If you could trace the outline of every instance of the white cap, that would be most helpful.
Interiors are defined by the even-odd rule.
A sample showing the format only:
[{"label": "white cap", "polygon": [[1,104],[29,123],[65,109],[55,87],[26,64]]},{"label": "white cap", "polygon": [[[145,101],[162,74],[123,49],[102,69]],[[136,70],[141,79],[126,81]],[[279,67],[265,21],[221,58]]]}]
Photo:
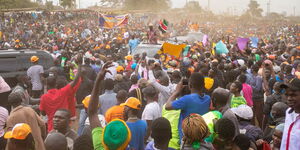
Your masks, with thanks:
[{"label": "white cap", "polygon": [[235,108],[231,108],[231,111],[235,114],[241,118],[248,120],[251,120],[253,117],[253,113],[252,108],[247,105],[242,104],[244,105],[239,105],[239,106]]}]

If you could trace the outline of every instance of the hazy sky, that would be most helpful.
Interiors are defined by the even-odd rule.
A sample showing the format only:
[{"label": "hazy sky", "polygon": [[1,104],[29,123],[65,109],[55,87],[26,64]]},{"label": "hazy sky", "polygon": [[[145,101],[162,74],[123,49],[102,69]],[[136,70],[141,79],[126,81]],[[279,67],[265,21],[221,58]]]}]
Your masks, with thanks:
[{"label": "hazy sky", "polygon": [[[247,6],[250,0],[195,0],[193,1],[198,1],[203,8],[207,8],[208,4],[208,1],[210,1],[210,9],[214,11],[213,12],[218,14],[226,12],[228,12],[231,14],[235,14],[244,12],[247,8]],[[270,0],[271,2],[270,8],[271,12],[275,12],[279,13],[286,12],[288,16],[289,15],[293,15],[294,13],[294,6],[296,15],[300,15],[300,0]],[[89,7],[87,6],[95,5],[100,0],[80,0],[82,8]],[[177,8],[179,7],[183,7],[186,2],[186,0],[171,0],[172,2],[172,6]],[[267,4],[269,0],[257,0],[257,1],[260,5],[260,6],[264,11],[265,14],[267,10]],[[55,5],[56,3],[57,5],[58,0],[53,0]]]},{"label": "hazy sky", "polygon": [[[207,8],[208,4],[208,1],[210,2],[210,9],[214,11],[216,13],[220,13],[227,12],[234,13],[234,9],[236,9],[235,13],[239,13],[245,11],[250,0],[196,0],[194,0],[199,2],[202,7]],[[257,1],[260,5],[260,6],[264,11],[265,14],[267,10],[267,3],[270,1],[270,11],[273,12],[281,13],[285,11],[288,15],[293,15],[294,13],[294,6],[296,15],[300,15],[300,0],[258,0]],[[172,0],[173,4],[173,7],[181,7],[185,5],[186,0]]]}]

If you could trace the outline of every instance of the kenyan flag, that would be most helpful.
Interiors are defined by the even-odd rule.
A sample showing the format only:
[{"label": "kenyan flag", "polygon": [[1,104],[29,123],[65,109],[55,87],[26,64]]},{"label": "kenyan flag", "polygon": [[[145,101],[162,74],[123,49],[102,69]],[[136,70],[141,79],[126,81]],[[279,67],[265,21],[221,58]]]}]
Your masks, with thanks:
[{"label": "kenyan flag", "polygon": [[162,33],[166,33],[166,32],[168,28],[168,23],[165,19],[161,21],[160,21],[159,25],[159,29],[160,29]]}]

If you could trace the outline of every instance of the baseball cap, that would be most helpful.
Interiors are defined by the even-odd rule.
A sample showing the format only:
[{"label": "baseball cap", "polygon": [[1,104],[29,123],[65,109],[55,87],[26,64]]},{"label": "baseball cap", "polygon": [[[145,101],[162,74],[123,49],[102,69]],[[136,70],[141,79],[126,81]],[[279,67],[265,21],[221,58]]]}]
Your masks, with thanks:
[{"label": "baseball cap", "polygon": [[112,149],[116,150],[120,149],[126,149],[131,139],[131,134],[130,130],[124,121],[119,119],[114,119],[106,126],[105,127],[103,133],[103,142],[102,142],[106,150],[107,149]]},{"label": "baseball cap", "polygon": [[83,104],[85,108],[89,108],[88,107],[90,100],[91,95],[86,96],[83,100],[82,103]]},{"label": "baseball cap", "polygon": [[117,66],[116,70],[117,72],[121,72],[124,71],[124,67],[122,66]]},{"label": "baseball cap", "polygon": [[37,62],[39,59],[40,58],[36,56],[32,56],[30,60],[32,61],[30,62]]},{"label": "baseball cap", "polygon": [[247,105],[243,105],[245,104],[241,105],[237,106],[239,107],[231,108],[231,110],[233,113],[241,118],[248,120],[252,119],[253,117],[253,113],[252,108]]},{"label": "baseball cap", "polygon": [[141,104],[140,100],[136,99],[138,98],[133,97],[129,97],[126,101],[126,102],[121,104],[121,106],[127,106],[134,109],[141,109]]},{"label": "baseball cap", "polygon": [[293,78],[295,79],[291,79],[287,84],[283,84],[279,87],[286,89],[288,88],[294,91],[300,91],[300,79],[296,78]]},{"label": "baseball cap", "polygon": [[128,60],[132,60],[132,56],[130,55],[128,55],[124,57],[126,58],[124,59]]},{"label": "baseball cap", "polygon": [[7,139],[13,139],[22,140],[26,139],[27,136],[31,133],[31,129],[29,125],[25,123],[20,123],[16,124],[13,128],[12,131],[9,131],[5,133],[4,138]]}]

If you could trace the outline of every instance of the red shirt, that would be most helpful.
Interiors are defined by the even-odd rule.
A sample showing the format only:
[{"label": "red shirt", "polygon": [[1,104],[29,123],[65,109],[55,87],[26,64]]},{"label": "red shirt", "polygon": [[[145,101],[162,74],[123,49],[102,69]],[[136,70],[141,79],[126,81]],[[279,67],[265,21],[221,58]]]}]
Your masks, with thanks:
[{"label": "red shirt", "polygon": [[45,94],[41,96],[41,99],[39,108],[40,110],[45,112],[48,117],[48,132],[50,132],[53,128],[53,117],[55,113],[58,109],[66,109],[70,111],[72,117],[76,115],[75,103],[76,103],[75,97],[75,93],[76,93],[80,85],[81,81],[81,79],[79,79],[78,83],[72,88],[70,84],[69,84],[64,87],[60,89],[51,89]]}]

